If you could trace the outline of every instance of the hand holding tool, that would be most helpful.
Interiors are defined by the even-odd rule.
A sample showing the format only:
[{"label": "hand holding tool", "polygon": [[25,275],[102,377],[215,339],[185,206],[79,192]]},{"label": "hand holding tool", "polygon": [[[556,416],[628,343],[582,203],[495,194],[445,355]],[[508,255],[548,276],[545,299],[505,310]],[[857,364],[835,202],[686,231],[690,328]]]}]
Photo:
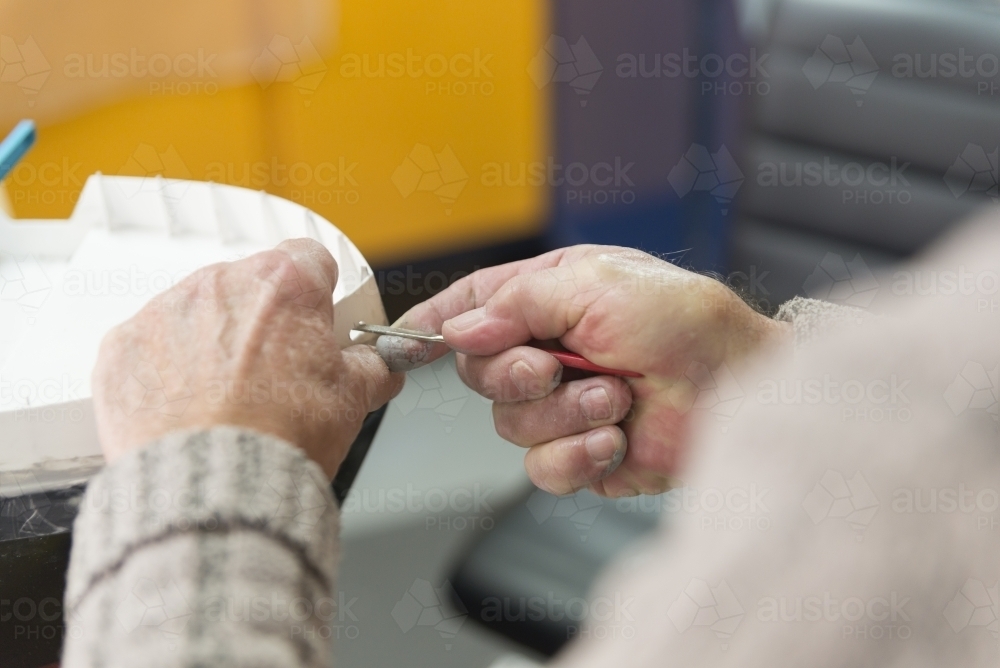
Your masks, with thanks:
[{"label": "hand holding tool", "polygon": [[[545,351],[557,359],[563,366],[595,373],[634,378],[639,378],[643,375],[636,372],[604,367],[593,363],[577,353],[566,351],[548,349],[537,342],[533,341],[525,344]],[[444,337],[439,334],[420,332],[412,330],[379,325],[375,325],[359,322],[351,329],[358,331],[378,335],[394,336],[422,341],[429,343],[445,343]]]}]

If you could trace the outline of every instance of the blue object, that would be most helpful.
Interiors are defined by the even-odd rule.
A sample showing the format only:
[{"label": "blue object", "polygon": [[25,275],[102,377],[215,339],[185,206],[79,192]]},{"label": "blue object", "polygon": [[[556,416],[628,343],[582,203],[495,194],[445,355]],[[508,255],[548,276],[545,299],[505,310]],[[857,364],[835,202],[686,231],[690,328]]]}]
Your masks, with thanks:
[{"label": "blue object", "polygon": [[35,123],[30,120],[21,120],[0,144],[0,181],[4,178],[14,167],[35,142],[36,136]]}]

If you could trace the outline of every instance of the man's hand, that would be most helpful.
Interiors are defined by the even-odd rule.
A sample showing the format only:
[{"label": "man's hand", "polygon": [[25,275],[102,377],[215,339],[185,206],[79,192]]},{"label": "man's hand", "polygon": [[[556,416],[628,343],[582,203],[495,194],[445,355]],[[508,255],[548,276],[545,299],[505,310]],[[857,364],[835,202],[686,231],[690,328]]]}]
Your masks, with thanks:
[{"label": "man's hand", "polygon": [[[690,410],[699,390],[693,380],[726,365],[732,368],[757,349],[791,340],[787,327],[755,312],[728,288],[713,279],[684,270],[641,252],[616,247],[578,246],[549,253],[533,259],[483,270],[466,277],[404,315],[395,325],[418,330],[442,332],[449,346],[458,351],[459,375],[473,389],[492,400],[497,432],[504,438],[528,449],[524,466],[535,485],[562,495],[590,485],[595,492],[612,497],[665,491],[676,472],[689,435]],[[522,345],[531,340],[559,339],[564,346],[599,365],[643,373],[640,379],[597,376],[560,384],[563,369],[557,360],[546,352]],[[425,363],[447,352],[447,347],[382,336],[377,345],[395,372]]]},{"label": "man's hand", "polygon": [[110,331],[103,341],[93,375],[94,406],[102,449],[109,463],[131,448],[139,447],[174,430],[225,424],[246,427],[277,436],[303,448],[332,479],[368,413],[384,404],[402,388],[403,375],[391,374],[372,347],[359,345],[340,350],[334,340],[332,291],[339,275],[335,261],[323,246],[306,238],[284,242],[276,248],[236,262],[218,264],[201,269],[147,304],[137,315]]}]

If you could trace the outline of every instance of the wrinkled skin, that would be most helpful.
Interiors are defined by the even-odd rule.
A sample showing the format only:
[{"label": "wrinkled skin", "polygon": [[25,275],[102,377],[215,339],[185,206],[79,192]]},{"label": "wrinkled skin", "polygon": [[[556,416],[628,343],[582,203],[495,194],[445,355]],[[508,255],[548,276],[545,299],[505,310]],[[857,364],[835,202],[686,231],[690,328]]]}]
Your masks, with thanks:
[{"label": "wrinkled skin", "polygon": [[[505,439],[527,448],[525,466],[531,481],[545,490],[562,495],[588,486],[598,494],[614,497],[665,492],[678,470],[689,438],[692,405],[698,389],[691,379],[723,365],[738,367],[750,355],[764,348],[791,346],[790,327],[755,312],[723,284],[635,250],[603,246],[575,246],[527,260],[477,271],[406,313],[395,325],[417,330],[443,333],[448,346],[384,337],[377,346],[393,371],[404,371],[429,362],[455,348],[460,376],[470,387],[492,401],[497,432]],[[601,366],[640,372],[642,379],[597,376],[561,382],[563,370],[559,362],[545,351],[523,345],[532,339],[554,340]]]},{"label": "wrinkled skin", "polygon": [[392,374],[372,347],[359,345],[340,350],[335,342],[332,293],[339,274],[334,259],[322,245],[307,239],[285,241],[276,248],[235,262],[217,264],[201,269],[151,301],[137,315],[111,330],[103,340],[92,380],[95,413],[102,449],[109,462],[176,429],[235,425],[278,436],[302,448],[332,479],[356,436],[367,413],[383,405],[403,388],[403,374]]}]

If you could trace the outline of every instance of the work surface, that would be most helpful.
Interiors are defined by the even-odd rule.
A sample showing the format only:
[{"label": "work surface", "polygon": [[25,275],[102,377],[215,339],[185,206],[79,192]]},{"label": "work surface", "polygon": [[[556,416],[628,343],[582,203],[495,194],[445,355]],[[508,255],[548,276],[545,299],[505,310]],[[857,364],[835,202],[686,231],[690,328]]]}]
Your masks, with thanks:
[{"label": "work surface", "polygon": [[[479,530],[490,530],[506,505],[520,498],[529,484],[522,465],[524,450],[500,439],[493,429],[490,403],[466,388],[458,378],[453,354],[410,374],[404,391],[390,403],[376,438],[343,509],[341,585],[343,618],[332,621],[330,631],[336,639],[337,666],[345,667],[382,665],[487,667],[500,655],[527,650],[474,624],[446,606],[435,611],[433,605],[410,611],[415,600],[409,591],[429,585],[440,592],[452,567]],[[441,634],[433,625],[420,625],[411,618],[413,612],[424,613],[453,618],[458,632]]]}]

